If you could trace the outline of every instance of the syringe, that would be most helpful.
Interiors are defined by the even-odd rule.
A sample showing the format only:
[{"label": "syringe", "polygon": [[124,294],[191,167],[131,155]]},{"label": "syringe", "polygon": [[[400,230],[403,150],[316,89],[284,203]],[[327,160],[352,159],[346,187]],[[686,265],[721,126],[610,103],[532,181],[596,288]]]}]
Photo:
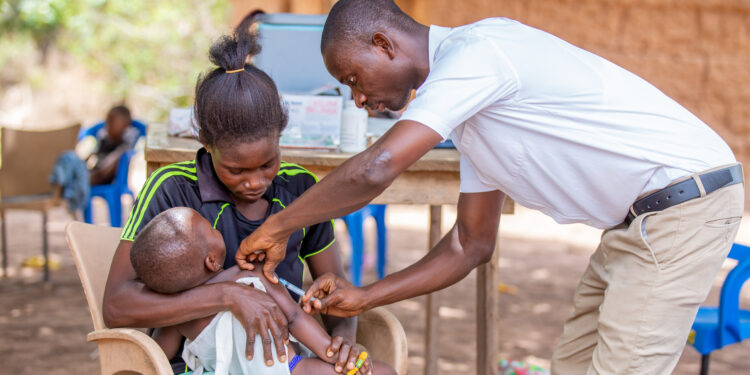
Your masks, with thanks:
[{"label": "syringe", "polygon": [[[299,295],[300,297],[304,296],[306,292],[302,289],[298,287],[290,282],[284,279],[279,277],[278,279],[280,283],[286,287],[289,290],[295,294]],[[310,303],[318,299],[314,297],[313,297],[310,299]]]}]

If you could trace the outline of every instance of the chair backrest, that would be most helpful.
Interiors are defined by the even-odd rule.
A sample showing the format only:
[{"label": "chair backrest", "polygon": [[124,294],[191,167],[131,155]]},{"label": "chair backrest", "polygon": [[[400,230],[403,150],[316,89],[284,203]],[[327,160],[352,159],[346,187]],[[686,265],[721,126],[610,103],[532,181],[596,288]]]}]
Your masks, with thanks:
[{"label": "chair backrest", "polygon": [[89,224],[73,221],[66,227],[66,238],[74,259],[81,282],[86,296],[94,327],[96,330],[106,328],[103,320],[102,309],[103,296],[106,282],[114,253],[119,242],[122,229]]},{"label": "chair backrest", "polygon": [[[104,127],[105,122],[100,122],[87,128],[83,128],[79,131],[77,139],[79,141],[88,136],[96,136],[100,129]],[[136,128],[140,132],[139,137],[146,137],[146,125],[144,122],[137,120],[132,120],[131,122],[132,126]]]},{"label": "chair backrest", "polygon": [[121,195],[128,191],[128,182],[130,161],[131,161],[134,151],[132,150],[127,150],[121,157],[118,163],[116,174],[112,182],[113,185],[119,186],[121,190]]},{"label": "chair backrest", "polygon": [[52,187],[48,180],[57,159],[63,152],[74,149],[76,144],[76,135],[79,131],[80,125],[76,124],[65,128],[46,131],[32,131],[20,130],[3,127],[0,135],[1,139],[0,180],[0,194],[4,197],[44,194],[52,192]]}]

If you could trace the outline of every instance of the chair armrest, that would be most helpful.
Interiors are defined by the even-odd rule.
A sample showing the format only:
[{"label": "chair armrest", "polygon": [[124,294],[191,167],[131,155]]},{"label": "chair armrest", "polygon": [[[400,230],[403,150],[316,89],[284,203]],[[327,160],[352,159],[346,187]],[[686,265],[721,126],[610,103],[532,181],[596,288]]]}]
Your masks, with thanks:
[{"label": "chair armrest", "polygon": [[408,361],[408,352],[406,334],[400,322],[394,315],[384,308],[378,307],[361,314],[358,319],[357,342],[367,348],[373,358],[390,364],[396,371],[399,375],[405,375],[407,371]]},{"label": "chair armrest", "polygon": [[135,372],[144,374],[167,375],[172,375],[173,371],[165,354],[156,342],[150,337],[144,333],[135,329],[124,328],[94,330],[88,334],[87,341],[98,343],[100,361],[102,373],[107,375],[122,372]]},{"label": "chair armrest", "polygon": [[750,258],[750,247],[736,243],[734,243],[731,248],[728,258],[731,258],[739,261],[743,261],[745,259]]},{"label": "chair armrest", "polygon": [[737,265],[728,273],[721,290],[719,305],[720,342],[723,346],[727,344],[736,342],[740,340],[740,329],[739,298],[742,287],[747,280],[750,279],[750,257],[739,261]]}]

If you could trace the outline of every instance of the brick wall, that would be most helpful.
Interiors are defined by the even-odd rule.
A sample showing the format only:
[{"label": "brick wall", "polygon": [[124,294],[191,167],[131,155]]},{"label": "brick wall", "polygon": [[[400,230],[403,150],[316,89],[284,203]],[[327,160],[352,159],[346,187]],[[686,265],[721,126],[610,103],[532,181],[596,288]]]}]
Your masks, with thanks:
[{"label": "brick wall", "polygon": [[719,133],[750,172],[750,0],[458,0],[403,0],[396,2],[420,22],[451,26],[466,24],[486,17],[501,16],[513,18],[556,35],[576,45],[600,55],[637,74],[650,82],[693,112]]},{"label": "brick wall", "polygon": [[[405,11],[422,23],[455,26],[494,16],[510,17],[554,34],[576,45],[605,57],[644,78],[689,109],[712,127],[727,141],[741,161],[750,169],[750,0],[395,0]],[[272,11],[313,12],[326,12],[335,0],[235,0],[235,16],[254,6],[271,7]]]}]

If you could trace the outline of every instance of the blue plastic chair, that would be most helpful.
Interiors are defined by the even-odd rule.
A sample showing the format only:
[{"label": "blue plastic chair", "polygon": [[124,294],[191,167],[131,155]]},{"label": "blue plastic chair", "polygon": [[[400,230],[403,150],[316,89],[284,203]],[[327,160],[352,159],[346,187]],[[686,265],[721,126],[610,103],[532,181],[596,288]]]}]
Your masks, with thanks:
[{"label": "blue plastic chair", "polygon": [[728,345],[740,342],[750,337],[750,311],[739,309],[739,296],[743,285],[750,277],[750,247],[734,243],[728,257],[737,260],[738,263],[728,274],[721,289],[719,307],[700,307],[690,333],[689,342],[702,355],[700,375],[707,375],[711,352]]},{"label": "blue plastic chair", "polygon": [[92,201],[93,197],[101,197],[105,199],[108,205],[111,227],[120,227],[122,224],[122,209],[121,196],[125,194],[129,195],[133,198],[133,194],[128,185],[129,166],[134,150],[129,150],[123,154],[118,163],[116,174],[111,184],[93,185],[90,192],[91,197],[87,205],[84,210],[84,221],[90,224],[93,222],[92,211]]},{"label": "blue plastic chair", "polygon": [[[87,224],[93,222],[91,201],[95,197],[101,197],[105,199],[108,205],[110,220],[110,225],[114,227],[120,227],[122,223],[122,215],[121,196],[128,193],[132,198],[133,194],[128,185],[129,164],[133,154],[132,149],[124,154],[120,159],[115,177],[110,184],[96,185],[91,187],[91,192],[89,201],[84,211],[84,220]],[[90,127],[80,130],[78,137],[78,142],[88,136],[95,136],[104,126],[106,122],[100,122]],[[137,120],[132,120],[132,124],[139,132],[139,138],[146,136],[146,124]]]},{"label": "blue plastic chair", "polygon": [[361,286],[362,273],[362,269],[364,258],[364,237],[363,228],[364,220],[368,217],[373,217],[376,223],[377,233],[377,272],[379,280],[385,276],[387,249],[387,235],[385,219],[385,213],[386,205],[377,205],[375,204],[366,206],[361,209],[342,218],[345,222],[351,239],[352,247],[352,254],[350,268],[350,281],[357,286]]},{"label": "blue plastic chair", "polygon": [[[88,128],[83,128],[79,131],[78,138],[79,143],[83,139],[88,136],[92,136],[96,137],[96,135],[104,126],[106,122],[100,122]],[[131,122],[134,127],[139,130],[140,136],[138,137],[146,137],[146,124],[138,120],[132,120]]]}]

